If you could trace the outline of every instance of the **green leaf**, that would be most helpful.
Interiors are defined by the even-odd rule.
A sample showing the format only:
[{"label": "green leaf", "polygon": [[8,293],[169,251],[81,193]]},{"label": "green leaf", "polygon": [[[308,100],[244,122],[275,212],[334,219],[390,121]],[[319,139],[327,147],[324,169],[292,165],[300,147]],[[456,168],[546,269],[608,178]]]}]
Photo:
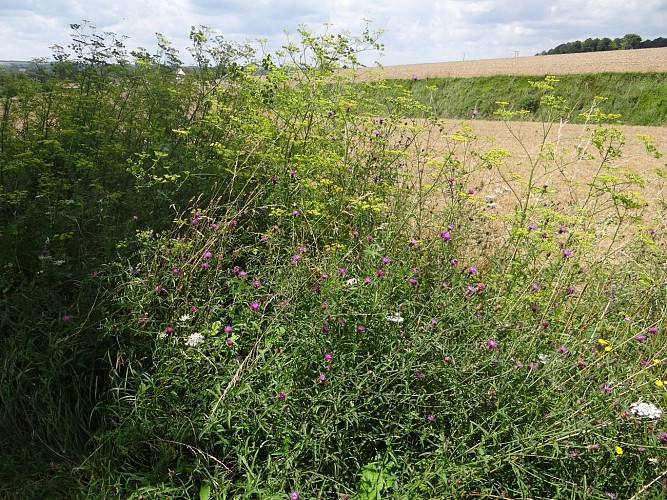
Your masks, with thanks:
[{"label": "green leaf", "polygon": [[199,496],[200,500],[209,500],[211,493],[211,487],[209,483],[203,483],[199,491]]}]

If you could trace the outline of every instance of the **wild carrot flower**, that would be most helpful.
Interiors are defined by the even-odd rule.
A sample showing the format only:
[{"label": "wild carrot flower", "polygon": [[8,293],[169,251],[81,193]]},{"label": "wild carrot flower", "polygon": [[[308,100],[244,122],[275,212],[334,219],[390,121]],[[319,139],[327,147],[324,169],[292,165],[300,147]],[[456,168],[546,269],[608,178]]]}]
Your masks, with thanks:
[{"label": "wild carrot flower", "polygon": [[661,409],[654,405],[650,403],[640,402],[635,402],[630,405],[630,413],[638,416],[643,417],[650,419],[658,419],[662,417],[663,413]]},{"label": "wild carrot flower", "polygon": [[186,339],[185,344],[190,347],[195,347],[200,344],[204,342],[204,337],[201,333],[197,332],[192,334]]},{"label": "wild carrot flower", "polygon": [[396,315],[387,315],[385,318],[387,321],[400,324],[401,322],[402,324],[404,320],[405,319],[398,314],[394,314]]}]

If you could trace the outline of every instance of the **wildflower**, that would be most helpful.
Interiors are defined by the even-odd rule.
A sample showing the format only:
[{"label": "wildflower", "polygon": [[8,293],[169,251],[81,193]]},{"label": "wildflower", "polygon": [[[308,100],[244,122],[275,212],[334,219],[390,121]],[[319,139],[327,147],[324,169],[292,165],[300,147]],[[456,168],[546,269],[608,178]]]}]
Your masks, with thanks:
[{"label": "wildflower", "polygon": [[333,357],[333,356],[330,352],[326,352],[324,356],[325,361],[330,362],[332,361]]},{"label": "wildflower", "polygon": [[561,234],[568,233],[568,231],[567,227],[563,226],[562,226],[558,229],[558,233]]},{"label": "wildflower", "polygon": [[211,223],[209,227],[213,230],[217,230],[219,226],[217,224],[213,223]]},{"label": "wildflower", "polygon": [[224,332],[226,333],[230,333],[234,330],[233,329],[231,325],[226,325],[224,328]]},{"label": "wildflower", "polygon": [[498,345],[496,341],[492,339],[488,339],[486,342],[487,347],[490,349],[495,349],[499,346]]},{"label": "wildflower", "polygon": [[417,279],[413,277],[410,277],[408,280],[409,283],[414,285],[415,284],[417,283]]},{"label": "wildflower", "polygon": [[384,264],[388,264],[390,262],[390,258],[386,256],[384,256],[383,258],[382,256],[381,262]]},{"label": "wildflower", "polygon": [[279,392],[277,396],[278,399],[280,400],[284,400],[286,398],[286,394],[283,392]]},{"label": "wildflower", "polygon": [[71,321],[72,317],[73,316],[65,314],[64,316],[63,314],[62,320],[63,322],[67,322]]},{"label": "wildflower", "polygon": [[661,443],[667,443],[667,432],[663,432],[665,431],[658,433],[658,437]]},{"label": "wildflower", "polygon": [[347,274],[345,273],[347,272],[346,268],[342,268],[342,267],[338,269],[338,273],[341,275]]},{"label": "wildflower", "polygon": [[527,225],[527,229],[530,231],[534,230],[536,229],[536,225],[532,223],[530,223]]},{"label": "wildflower", "polygon": [[471,266],[467,268],[467,271],[471,274],[476,274],[478,271],[477,267]]},{"label": "wildflower", "polygon": [[148,318],[148,313],[143,313],[139,320],[140,325],[141,324],[145,323]]},{"label": "wildflower", "polygon": [[387,315],[385,318],[387,321],[400,324],[401,323],[403,323],[404,319],[405,318],[401,317],[398,313],[393,316],[391,315]]},{"label": "wildflower", "polygon": [[356,278],[351,278],[346,281],[346,283],[347,285],[352,286],[356,285],[358,281]]},{"label": "wildflower", "polygon": [[201,265],[202,268],[205,269],[209,268],[210,266],[209,262],[202,262]]},{"label": "wildflower", "polygon": [[290,500],[299,500],[300,497],[298,492],[296,491],[292,491],[290,494]]},{"label": "wildflower", "polygon": [[623,448],[619,446],[616,446],[614,449],[617,455],[622,455],[624,452]]},{"label": "wildflower", "polygon": [[659,328],[657,327],[651,327],[647,329],[647,333],[651,334],[655,334],[659,332]]},{"label": "wildflower", "polygon": [[299,211],[295,209],[294,211],[293,209],[292,215],[295,217],[299,215]]},{"label": "wildflower", "polygon": [[569,295],[571,295],[575,292],[575,288],[571,286],[568,286],[566,289],[566,293]]},{"label": "wildflower", "polygon": [[602,391],[605,393],[609,393],[612,392],[612,389],[610,385],[606,384],[605,383],[602,387]]},{"label": "wildflower", "polygon": [[572,253],[571,250],[567,249],[563,249],[562,252],[563,257],[570,257]]},{"label": "wildflower", "polygon": [[364,279],[364,281],[366,284],[370,284],[372,281],[373,280],[369,277],[367,275]]},{"label": "wildflower", "polygon": [[384,276],[385,273],[384,272],[382,269],[378,269],[376,272],[377,276],[380,277]]},{"label": "wildflower", "polygon": [[440,231],[439,234],[443,241],[447,241],[451,240],[451,234],[447,231]]},{"label": "wildflower", "polygon": [[210,259],[212,257],[212,253],[209,251],[208,251],[204,253],[204,258],[206,259]]},{"label": "wildflower", "polygon": [[232,346],[234,343],[232,339],[228,339],[227,338],[226,343],[228,346]]},{"label": "wildflower", "polygon": [[657,378],[654,382],[654,383],[657,387],[662,388],[664,386],[664,382],[662,380],[658,379]]},{"label": "wildflower", "polygon": [[323,272],[320,276],[320,279],[325,280],[329,278],[328,274],[324,273]]},{"label": "wildflower", "polygon": [[259,288],[261,286],[261,282],[258,280],[254,280],[252,283],[252,287],[255,288]]},{"label": "wildflower", "polygon": [[639,402],[635,402],[630,405],[630,413],[643,417],[650,419],[658,419],[662,417],[663,412],[661,409],[650,403]]},{"label": "wildflower", "polygon": [[254,311],[258,310],[260,306],[258,302],[257,301],[253,301],[250,305],[250,309]]},{"label": "wildflower", "polygon": [[155,290],[158,294],[162,293],[164,289],[163,288],[161,285],[157,285],[159,286],[156,286]]},{"label": "wildflower", "polygon": [[324,323],[322,327],[322,331],[325,332],[326,332],[330,331],[330,325],[326,323]]},{"label": "wildflower", "polygon": [[165,333],[170,334],[174,332],[174,331],[173,327],[169,326],[167,328],[166,326]]},{"label": "wildflower", "polygon": [[539,367],[536,362],[531,361],[528,365],[529,370],[532,371],[537,371]]},{"label": "wildflower", "polygon": [[177,268],[173,268],[172,271],[173,274],[178,275],[180,272],[181,271]]},{"label": "wildflower", "polygon": [[197,332],[192,334],[186,339],[185,344],[190,347],[195,347],[200,344],[204,342],[204,337],[201,333]]},{"label": "wildflower", "polygon": [[458,265],[459,261],[457,260],[459,259],[453,258],[450,260],[450,264],[456,266],[454,265]]},{"label": "wildflower", "polygon": [[640,343],[646,341],[647,337],[646,335],[639,334],[635,336],[634,335],[634,339]]},{"label": "wildflower", "polygon": [[429,422],[433,422],[435,420],[435,416],[433,414],[429,414],[427,417],[427,419]]},{"label": "wildflower", "polygon": [[446,363],[451,363],[453,360],[451,356],[447,355],[448,356],[444,356],[443,361]]},{"label": "wildflower", "polygon": [[361,325],[357,325],[357,331],[361,332],[365,330],[365,327],[364,326],[360,324]]},{"label": "wildflower", "polygon": [[179,321],[184,322],[190,321],[191,317],[189,314],[182,314],[184,315],[180,316]]},{"label": "wildflower", "polygon": [[535,291],[539,290],[540,289],[540,285],[537,283],[533,283],[531,287],[532,290]]},{"label": "wildflower", "polygon": [[424,376],[423,372],[419,371],[418,371],[416,372],[415,373],[415,377],[419,379],[425,378],[424,377]]},{"label": "wildflower", "polygon": [[326,377],[324,373],[320,373],[318,377],[318,379],[320,382],[324,382],[326,379]]},{"label": "wildflower", "polygon": [[566,354],[570,351],[569,350],[565,345],[560,345],[558,349],[558,352],[562,354]]}]

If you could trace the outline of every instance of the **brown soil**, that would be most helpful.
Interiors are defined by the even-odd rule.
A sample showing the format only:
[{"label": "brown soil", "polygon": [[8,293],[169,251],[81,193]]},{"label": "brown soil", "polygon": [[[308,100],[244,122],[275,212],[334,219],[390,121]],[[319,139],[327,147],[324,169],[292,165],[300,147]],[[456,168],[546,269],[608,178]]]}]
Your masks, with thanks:
[{"label": "brown soil", "polygon": [[[519,193],[525,193],[522,185],[530,176],[532,171],[534,186],[547,189],[544,195],[537,194],[533,196],[530,206],[538,206],[547,200],[571,207],[572,213],[584,204],[590,209],[597,204],[598,210],[610,201],[608,195],[586,201],[590,191],[590,185],[598,172],[613,173],[624,183],[625,171],[637,173],[646,183],[642,186],[622,184],[618,191],[629,193],[636,192],[645,204],[644,213],[650,219],[665,219],[667,204],[667,180],[657,173],[667,174],[667,156],[657,158],[649,153],[639,134],[650,136],[660,151],[667,154],[667,127],[617,126],[623,135],[624,143],[620,148],[622,152],[620,157],[609,160],[601,171],[602,159],[596,148],[589,141],[594,126],[566,124],[554,124],[551,130],[545,130],[543,123],[474,120],[466,122],[476,138],[469,141],[469,151],[484,153],[495,147],[507,150],[510,156],[502,159],[503,164],[492,169],[476,168],[467,187],[473,189],[479,203],[488,205],[486,209],[491,212],[506,213],[513,210],[518,200],[509,188],[513,188]],[[440,137],[430,144],[435,157],[441,152],[449,151],[453,147],[462,147],[448,137],[463,126],[463,122],[445,122],[442,134],[434,134]],[[481,164],[479,157],[470,154],[469,165]],[[551,155],[540,157],[540,151]],[[432,172],[436,172],[438,167],[431,167]],[[581,154],[582,149],[591,156]]]},{"label": "brown soil", "polygon": [[505,75],[526,75],[530,76],[616,72],[667,72],[667,48],[652,48],[646,49],[540,56],[434,63],[399,65],[365,69],[360,72],[362,76],[368,76],[375,78],[402,79],[444,77],[471,77]]}]

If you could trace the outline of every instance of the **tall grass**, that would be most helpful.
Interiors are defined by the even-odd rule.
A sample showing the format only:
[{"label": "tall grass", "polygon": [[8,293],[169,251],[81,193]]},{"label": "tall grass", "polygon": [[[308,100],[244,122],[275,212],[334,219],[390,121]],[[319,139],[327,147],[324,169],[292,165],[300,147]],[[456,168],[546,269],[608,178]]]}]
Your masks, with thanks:
[{"label": "tall grass", "polygon": [[[63,100],[45,139],[42,121],[20,122],[44,113],[39,91],[20,101],[28,112],[6,115],[13,126],[3,194],[7,216],[2,235],[13,243],[3,258],[3,368],[1,382],[4,463],[2,490],[5,495],[104,498],[338,498],[638,498],[663,496],[667,447],[665,420],[665,239],[664,219],[649,220],[612,174],[619,130],[604,124],[604,115],[590,107],[591,155],[600,163],[587,198],[542,189],[541,177],[577,167],[548,154],[547,129],[524,180],[508,175],[501,149],[479,152],[471,123],[447,132],[433,111],[392,81],[363,83],[333,76],[336,65],[354,66],[356,52],[378,45],[373,35],[317,35],[304,31],[280,53],[263,61],[267,75],[256,79],[254,68],[212,72],[223,80],[164,80],[168,67],[144,65],[146,94],[131,71],[110,84],[89,68],[103,92],[89,96],[101,123],[91,118],[83,128],[63,128],[64,118],[80,116]],[[487,169],[498,170],[516,201],[513,212],[498,214],[475,194]],[[572,111],[559,99],[557,82],[550,78],[535,83],[549,121]],[[195,31],[201,54],[219,54],[207,44],[220,41]],[[494,111],[511,129],[514,112],[509,103]],[[117,107],[117,95],[137,99],[122,113]],[[431,148],[438,136],[446,135],[446,150]],[[109,128],[112,114],[128,117]]]}]

